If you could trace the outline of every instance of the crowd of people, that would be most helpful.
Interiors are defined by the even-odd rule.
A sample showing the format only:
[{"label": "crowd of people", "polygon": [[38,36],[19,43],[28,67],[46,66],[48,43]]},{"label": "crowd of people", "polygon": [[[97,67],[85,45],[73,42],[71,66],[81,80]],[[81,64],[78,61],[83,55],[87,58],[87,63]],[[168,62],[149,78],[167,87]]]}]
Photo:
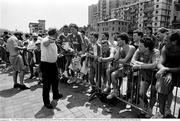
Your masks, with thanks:
[{"label": "crowd of people", "polygon": [[[29,89],[24,83],[24,74],[30,72],[30,76],[29,79],[35,78],[39,78],[39,84],[43,84],[43,101],[46,108],[52,109],[53,107],[50,103],[49,95],[51,86],[52,86],[53,100],[57,100],[63,97],[63,94],[59,93],[58,84],[60,79],[70,84],[73,83],[89,83],[91,88],[90,95],[97,91],[97,78],[99,78],[102,83],[100,87],[103,93],[107,94],[107,99],[111,99],[114,97],[120,96],[118,92],[124,77],[128,77],[126,98],[133,100],[131,94],[135,94],[138,101],[143,100],[145,110],[151,113],[154,105],[158,101],[159,111],[155,116],[162,118],[171,113],[170,109],[173,97],[172,91],[175,86],[180,86],[180,80],[179,76],[180,70],[180,33],[177,31],[171,31],[163,27],[158,29],[157,33],[153,33],[152,27],[146,27],[144,32],[135,29],[132,33],[114,33],[112,41],[109,39],[109,35],[107,32],[99,34],[95,32],[87,33],[82,30],[78,30],[78,26],[76,24],[64,25],[60,31],[54,28],[49,29],[47,33],[42,35],[35,33],[22,35],[24,34],[17,32],[10,36],[6,31],[0,39],[0,52],[1,60],[5,62],[7,66],[12,66],[14,72],[13,77],[14,84],[13,88],[18,88],[22,90]],[[147,93],[150,88],[150,95],[151,99],[149,101]],[[18,84],[17,77],[19,75],[19,82]],[[99,72],[97,68],[101,68]],[[136,79],[140,77],[140,80]],[[133,87],[132,84],[132,79],[133,81]]]}]

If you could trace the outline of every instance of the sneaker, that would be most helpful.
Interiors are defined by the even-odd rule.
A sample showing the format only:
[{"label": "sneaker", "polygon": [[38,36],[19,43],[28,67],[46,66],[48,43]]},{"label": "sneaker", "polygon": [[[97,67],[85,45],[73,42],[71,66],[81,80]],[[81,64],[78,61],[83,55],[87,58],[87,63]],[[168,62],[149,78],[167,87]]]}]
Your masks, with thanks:
[{"label": "sneaker", "polygon": [[63,75],[66,77],[68,77],[68,72],[66,71],[64,71]]},{"label": "sneaker", "polygon": [[61,94],[60,94],[55,98],[52,99],[57,100],[58,100],[64,96]]},{"label": "sneaker", "polygon": [[44,106],[48,109],[53,109],[53,106],[50,104],[45,104]]},{"label": "sneaker", "polygon": [[151,117],[152,119],[155,118],[163,118],[164,116],[159,112],[158,112],[153,116]]},{"label": "sneaker", "polygon": [[170,108],[165,108],[165,116],[171,115],[171,111]]},{"label": "sneaker", "polygon": [[152,114],[152,109],[151,108],[147,108],[146,111],[149,113],[144,115],[146,116],[144,117],[149,118],[152,116],[149,114]]},{"label": "sneaker", "polygon": [[111,88],[110,87],[106,87],[103,91],[104,93],[109,94],[111,92]]},{"label": "sneaker", "polygon": [[71,78],[66,82],[70,84],[77,82],[76,81],[76,79],[77,78],[73,77]]},{"label": "sneaker", "polygon": [[30,89],[30,88],[24,85],[19,85],[20,90],[23,90]]},{"label": "sneaker", "polygon": [[97,90],[93,89],[89,92],[87,93],[92,94],[96,92],[96,91]]},{"label": "sneaker", "polygon": [[108,94],[107,99],[112,99],[113,97],[117,97],[118,95],[117,91],[113,91],[115,90],[111,91],[109,95]]}]

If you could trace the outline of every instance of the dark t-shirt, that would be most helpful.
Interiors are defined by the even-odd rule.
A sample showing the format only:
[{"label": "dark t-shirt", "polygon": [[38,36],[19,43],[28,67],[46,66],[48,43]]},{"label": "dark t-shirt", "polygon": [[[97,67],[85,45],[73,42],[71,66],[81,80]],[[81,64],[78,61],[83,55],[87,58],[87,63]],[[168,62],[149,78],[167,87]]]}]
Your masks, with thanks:
[{"label": "dark t-shirt", "polygon": [[82,38],[80,34],[79,33],[76,35],[72,35],[74,34],[69,35],[70,43],[71,41],[73,49],[79,52],[80,51],[82,51],[82,46],[81,48],[82,42]]}]

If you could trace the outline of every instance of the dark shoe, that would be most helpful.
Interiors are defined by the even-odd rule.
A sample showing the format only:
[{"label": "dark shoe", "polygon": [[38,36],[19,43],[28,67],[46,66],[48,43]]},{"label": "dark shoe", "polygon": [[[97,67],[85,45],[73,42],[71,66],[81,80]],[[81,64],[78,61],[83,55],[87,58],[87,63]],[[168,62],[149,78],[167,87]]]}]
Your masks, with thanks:
[{"label": "dark shoe", "polygon": [[45,104],[44,106],[48,109],[53,109],[53,106],[50,104]]},{"label": "dark shoe", "polygon": [[97,90],[93,89],[89,92],[87,93],[92,94],[96,92],[96,91]]},{"label": "dark shoe", "polygon": [[23,90],[30,89],[30,88],[24,85],[19,85],[20,90]]},{"label": "dark shoe", "polygon": [[18,84],[14,84],[13,88],[19,88],[21,85],[17,83]]},{"label": "dark shoe", "polygon": [[55,98],[52,99],[57,100],[58,100],[64,96],[61,94],[60,94]]},{"label": "dark shoe", "polygon": [[39,85],[43,84],[41,79],[38,83],[38,85]]}]

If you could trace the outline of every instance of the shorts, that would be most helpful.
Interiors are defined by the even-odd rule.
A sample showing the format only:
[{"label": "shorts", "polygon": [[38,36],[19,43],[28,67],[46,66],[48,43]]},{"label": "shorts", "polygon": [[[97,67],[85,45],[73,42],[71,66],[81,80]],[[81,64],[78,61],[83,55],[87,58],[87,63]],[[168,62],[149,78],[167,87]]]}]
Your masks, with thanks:
[{"label": "shorts", "polygon": [[25,70],[25,68],[23,60],[21,55],[16,55],[14,56],[10,56],[9,58],[10,62],[12,65],[14,71],[16,71],[20,72]]}]

